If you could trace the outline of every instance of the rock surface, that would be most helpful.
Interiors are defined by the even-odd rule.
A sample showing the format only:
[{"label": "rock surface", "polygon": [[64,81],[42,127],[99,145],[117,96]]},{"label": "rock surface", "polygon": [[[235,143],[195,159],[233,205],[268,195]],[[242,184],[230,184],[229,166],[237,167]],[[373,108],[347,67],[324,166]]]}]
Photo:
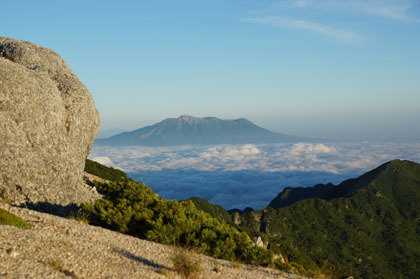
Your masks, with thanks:
[{"label": "rock surface", "polygon": [[[12,226],[0,225],[0,278],[26,279],[33,278],[135,278],[180,278],[173,270],[172,263],[170,259],[174,252],[174,248],[122,234],[102,228],[92,226],[73,220],[63,218],[22,208],[17,208],[0,202],[0,207],[22,218],[30,224],[30,229],[20,229]],[[197,278],[210,278],[231,279],[235,278],[264,279],[302,278],[296,275],[283,273],[273,269],[244,265],[216,259],[201,255],[196,256],[201,259],[201,271]]]},{"label": "rock surface", "polygon": [[51,50],[42,47],[29,42],[21,41],[9,38],[0,37],[0,196],[15,204],[29,203],[70,204],[92,199],[91,195],[82,182],[85,160],[90,150],[99,128],[99,116],[90,93],[61,57]]}]

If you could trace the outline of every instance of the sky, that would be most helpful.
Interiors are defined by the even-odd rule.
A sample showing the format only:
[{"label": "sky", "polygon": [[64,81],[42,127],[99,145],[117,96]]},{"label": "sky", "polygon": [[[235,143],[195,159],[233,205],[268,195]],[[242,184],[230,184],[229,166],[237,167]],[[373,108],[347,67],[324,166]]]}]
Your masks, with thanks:
[{"label": "sky", "polygon": [[186,114],[199,117],[214,116],[224,119],[246,118],[263,127],[279,132],[300,136],[349,140],[420,141],[420,19],[420,0],[282,0],[275,1],[253,0],[205,0],[102,1],[16,0],[2,3],[2,19],[0,35],[33,42],[54,50],[61,55],[91,92],[101,116],[102,129],[117,128],[131,130],[169,118]]}]

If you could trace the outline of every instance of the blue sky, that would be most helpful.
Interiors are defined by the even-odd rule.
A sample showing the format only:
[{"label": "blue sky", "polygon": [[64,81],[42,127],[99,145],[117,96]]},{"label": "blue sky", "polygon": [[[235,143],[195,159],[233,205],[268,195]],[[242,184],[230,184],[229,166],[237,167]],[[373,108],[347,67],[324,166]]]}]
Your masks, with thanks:
[{"label": "blue sky", "polygon": [[34,42],[54,50],[62,56],[91,91],[101,115],[103,128],[135,129],[168,118],[186,114],[200,117],[211,116],[227,119],[245,117],[262,126],[277,131],[300,136],[358,140],[389,140],[420,141],[420,23],[420,0],[358,0],[338,1],[297,0],[281,1],[244,0],[99,1],[17,1],[2,2],[2,20],[0,35]]}]

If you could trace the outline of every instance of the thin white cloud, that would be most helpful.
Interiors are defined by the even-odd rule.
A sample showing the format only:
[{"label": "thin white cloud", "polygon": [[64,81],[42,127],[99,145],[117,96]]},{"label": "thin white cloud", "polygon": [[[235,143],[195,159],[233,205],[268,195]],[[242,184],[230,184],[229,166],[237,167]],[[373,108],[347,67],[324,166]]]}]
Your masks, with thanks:
[{"label": "thin white cloud", "polygon": [[294,1],[295,5],[300,8],[303,8],[307,6],[308,4],[309,6],[310,1],[306,0],[298,0]]},{"label": "thin white cloud", "polygon": [[354,31],[340,29],[334,26],[324,24],[319,22],[315,22],[302,19],[290,18],[284,15],[290,15],[289,11],[294,11],[299,12],[305,9],[305,13],[309,11],[316,14],[321,14],[326,17],[330,14],[338,13],[353,14],[361,14],[385,18],[402,22],[409,22],[420,23],[420,17],[415,17],[409,14],[409,10],[416,5],[416,0],[334,0],[327,1],[320,0],[283,0],[269,6],[264,9],[256,10],[249,13],[257,15],[259,17],[250,18],[246,18],[245,21],[261,24],[270,25],[282,29],[289,29],[304,30],[312,32],[341,41],[349,43],[356,43],[365,39],[365,37]]},{"label": "thin white cloud", "polygon": [[316,10],[322,10],[326,11],[337,10],[349,12],[366,14],[379,16],[399,21],[414,22],[420,22],[419,18],[410,17],[407,13],[410,8],[416,3],[412,0],[368,0],[370,1],[362,0],[335,0],[331,1],[317,0],[293,0],[291,1],[283,1],[278,4],[274,10],[281,10],[293,8],[310,8]]},{"label": "thin white cloud", "polygon": [[310,7],[318,1],[314,0],[283,0],[278,2],[271,5],[270,8],[265,10],[266,12],[269,11],[279,11],[297,8],[303,9],[304,8]]},{"label": "thin white cloud", "polygon": [[351,31],[341,30],[334,27],[315,22],[308,21],[302,20],[297,20],[289,18],[278,16],[264,16],[266,17],[261,17],[247,18],[243,20],[245,21],[260,24],[269,25],[281,29],[289,29],[304,30],[313,32],[332,38],[342,41],[347,42],[357,42],[363,39],[361,35],[355,32]]},{"label": "thin white cloud", "polygon": [[399,1],[392,0],[362,1],[358,0],[356,1],[332,1],[328,2],[326,7],[349,11],[350,12],[354,12],[367,14],[379,16],[395,20],[407,22],[420,22],[420,19],[411,17],[407,15],[407,11],[411,8],[415,1],[397,0]]},{"label": "thin white cloud", "polygon": [[311,3],[315,0],[284,0],[273,4],[269,5],[264,8],[248,11],[248,14],[265,14],[269,13],[285,11],[286,10],[298,8],[302,9],[307,7],[311,5]]}]

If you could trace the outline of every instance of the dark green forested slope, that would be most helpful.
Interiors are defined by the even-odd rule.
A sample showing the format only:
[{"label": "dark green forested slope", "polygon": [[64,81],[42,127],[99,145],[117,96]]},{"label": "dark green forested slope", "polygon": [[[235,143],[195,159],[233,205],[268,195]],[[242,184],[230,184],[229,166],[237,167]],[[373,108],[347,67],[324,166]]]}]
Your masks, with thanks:
[{"label": "dark green forested slope", "polygon": [[229,214],[222,206],[218,205],[214,205],[209,202],[209,201],[202,199],[198,197],[192,197],[188,199],[188,200],[194,203],[195,207],[199,210],[201,210],[209,214],[213,217],[223,220],[228,223],[233,223],[232,220],[231,216]]},{"label": "dark green forested slope", "polygon": [[325,185],[323,184],[319,184],[312,187],[305,187],[307,188],[299,187],[288,187],[283,190],[280,194],[270,202],[268,206],[274,208],[281,208],[286,206],[290,206],[298,201],[305,199],[314,198],[321,198],[325,196],[335,186],[330,183]]},{"label": "dark green forested slope", "polygon": [[277,209],[268,207],[263,211],[261,219],[262,224],[261,228],[269,235],[272,250],[280,252],[290,261],[300,263],[308,270],[319,270],[324,273],[336,276],[352,275],[358,278],[416,278],[420,272],[420,165],[413,162],[396,160],[385,164],[359,178],[346,181],[335,188],[323,199],[319,198],[312,198],[299,201],[290,206]]},{"label": "dark green forested slope", "polygon": [[[260,231],[259,224],[254,220],[261,218],[257,213],[256,218],[241,218],[244,220],[249,220],[250,222],[242,224],[238,224],[235,219],[235,215],[234,213],[239,210],[228,211],[219,205],[215,204],[211,204],[209,201],[202,199],[198,197],[192,197],[187,200],[193,203],[197,209],[207,213],[211,216],[227,223],[239,230],[239,231],[247,233],[251,238],[254,242],[259,236],[265,244],[269,240],[266,234]],[[255,214],[256,211],[254,211],[250,208],[247,209],[240,214]],[[254,222],[251,222],[252,219]],[[239,211],[238,216],[239,218]]]}]

